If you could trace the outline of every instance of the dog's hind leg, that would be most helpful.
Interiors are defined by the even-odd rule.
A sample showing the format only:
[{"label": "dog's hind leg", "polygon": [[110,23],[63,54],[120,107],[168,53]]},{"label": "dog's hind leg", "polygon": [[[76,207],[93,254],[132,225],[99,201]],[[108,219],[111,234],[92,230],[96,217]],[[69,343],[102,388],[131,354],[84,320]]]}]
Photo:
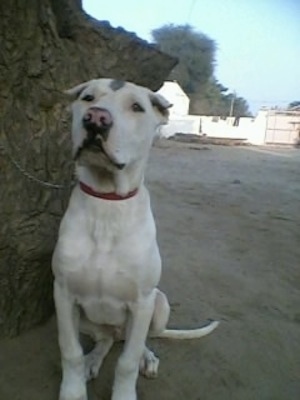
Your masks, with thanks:
[{"label": "dog's hind leg", "polygon": [[88,381],[97,377],[99,371],[104,359],[112,346],[114,341],[113,337],[104,338],[97,342],[93,350],[85,356],[85,372],[86,380]]},{"label": "dog's hind leg", "polygon": [[88,353],[84,356],[85,366],[85,375],[86,381],[96,378],[98,374],[104,359],[108,353],[114,342],[113,331],[101,329],[100,326],[93,323],[86,318],[83,313],[81,313],[80,324],[79,328],[81,333],[83,333],[89,336],[94,340],[95,344],[94,348]]},{"label": "dog's hind leg", "polygon": [[159,358],[155,356],[155,354],[148,348],[146,346],[139,365],[139,370],[140,374],[147,378],[152,379],[156,378],[158,374],[159,360]]},{"label": "dog's hind leg", "polygon": [[163,292],[158,289],[156,289],[156,294],[155,305],[149,331],[149,336],[152,337],[156,337],[163,332],[166,328],[169,319],[170,311],[170,307],[166,296]]},{"label": "dog's hind leg", "polygon": [[155,307],[150,327],[149,336],[152,337],[174,339],[195,339],[200,338],[209,334],[219,325],[218,321],[211,320],[208,324],[199,328],[182,330],[183,329],[167,329],[166,327],[168,320],[170,311],[170,307],[167,298],[164,293],[157,289],[157,291],[155,303]]}]

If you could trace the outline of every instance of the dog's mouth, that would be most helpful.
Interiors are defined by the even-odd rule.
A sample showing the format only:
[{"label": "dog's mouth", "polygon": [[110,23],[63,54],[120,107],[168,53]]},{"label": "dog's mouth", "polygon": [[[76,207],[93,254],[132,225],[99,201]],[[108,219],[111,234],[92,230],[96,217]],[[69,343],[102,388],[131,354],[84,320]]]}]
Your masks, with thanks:
[{"label": "dog's mouth", "polygon": [[115,167],[119,170],[122,170],[125,166],[125,164],[116,162],[105,150],[103,146],[103,139],[106,137],[107,131],[105,127],[101,128],[94,129],[88,129],[86,138],[83,141],[81,146],[77,150],[74,157],[74,161],[78,161],[82,154],[82,153],[86,151],[94,153],[99,153],[105,156],[105,157],[110,164]]}]

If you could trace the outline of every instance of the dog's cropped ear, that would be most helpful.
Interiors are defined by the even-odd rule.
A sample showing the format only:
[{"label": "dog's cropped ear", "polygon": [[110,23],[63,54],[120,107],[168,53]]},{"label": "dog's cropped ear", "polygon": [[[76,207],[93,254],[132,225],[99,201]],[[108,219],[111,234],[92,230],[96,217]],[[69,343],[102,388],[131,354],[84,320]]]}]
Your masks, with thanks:
[{"label": "dog's cropped ear", "polygon": [[151,93],[150,98],[152,105],[159,113],[160,115],[161,124],[167,124],[169,115],[169,108],[173,106],[166,98],[161,95],[157,93]]},{"label": "dog's cropped ear", "polygon": [[69,89],[64,91],[65,94],[69,96],[69,97],[73,100],[79,99],[78,98],[84,89],[89,85],[90,81],[88,81],[80,84]]}]

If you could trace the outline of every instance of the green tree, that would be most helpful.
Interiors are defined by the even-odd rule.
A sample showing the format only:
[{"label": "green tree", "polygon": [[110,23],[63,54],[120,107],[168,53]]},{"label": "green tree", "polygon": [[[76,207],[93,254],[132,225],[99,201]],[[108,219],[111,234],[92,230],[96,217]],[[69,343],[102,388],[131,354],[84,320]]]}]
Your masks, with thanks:
[{"label": "green tree", "polygon": [[238,96],[234,93],[227,93],[229,90],[219,83],[215,78],[212,78],[205,83],[197,93],[189,94],[191,101],[190,112],[191,114],[212,115],[216,115],[225,117],[229,116],[232,108],[232,116],[239,117],[251,115],[247,102],[244,98]]},{"label": "green tree", "polygon": [[212,75],[214,68],[215,54],[216,46],[214,41],[204,34],[196,31],[189,25],[178,25],[168,24],[152,31],[152,35],[155,42],[161,50],[173,56],[178,57],[179,61],[178,65],[171,71],[170,79],[178,81],[184,90],[188,93],[195,93],[201,85],[205,84]]},{"label": "green tree", "polygon": [[216,46],[215,41],[203,33],[195,31],[190,25],[178,25],[168,24],[152,31],[152,34],[155,44],[163,51],[177,57],[179,61],[169,76],[169,80],[176,80],[191,99],[190,108],[190,112],[193,114],[229,116],[232,101],[233,103],[233,116],[246,116],[250,115],[248,105],[245,99],[232,93],[227,93],[228,89],[215,79],[214,74]]},{"label": "green tree", "polygon": [[233,105],[233,115],[239,117],[250,116],[252,115],[250,111],[249,112],[249,107],[247,101],[243,98],[238,96],[236,97],[235,97]]},{"label": "green tree", "polygon": [[300,106],[300,101],[295,101],[291,102],[288,106],[288,109],[292,109],[291,108]]}]

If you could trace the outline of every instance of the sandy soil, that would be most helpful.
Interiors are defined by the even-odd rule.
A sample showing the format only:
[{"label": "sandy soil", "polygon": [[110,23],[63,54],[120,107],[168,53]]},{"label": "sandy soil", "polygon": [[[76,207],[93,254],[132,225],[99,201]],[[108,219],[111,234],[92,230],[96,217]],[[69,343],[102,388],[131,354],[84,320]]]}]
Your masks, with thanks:
[{"label": "sandy soil", "polygon": [[[168,295],[172,306],[171,327],[195,327],[209,318],[219,319],[222,323],[213,334],[197,341],[179,341],[153,340],[151,345],[161,358],[160,373],[156,380],[139,379],[138,390],[141,400],[173,399],[196,400],[295,400],[300,398],[300,208],[299,204],[300,190],[299,176],[300,164],[300,151],[295,149],[276,149],[237,147],[203,146],[166,142],[154,149],[151,157],[147,181],[152,194],[153,207],[157,222],[159,243],[164,262],[164,269],[161,285]],[[60,364],[57,346],[55,322],[53,318],[45,325],[14,339],[1,341],[0,346],[0,400],[56,400],[60,378]],[[108,357],[100,377],[89,385],[90,400],[109,400],[114,364],[121,348],[117,344]]]}]

